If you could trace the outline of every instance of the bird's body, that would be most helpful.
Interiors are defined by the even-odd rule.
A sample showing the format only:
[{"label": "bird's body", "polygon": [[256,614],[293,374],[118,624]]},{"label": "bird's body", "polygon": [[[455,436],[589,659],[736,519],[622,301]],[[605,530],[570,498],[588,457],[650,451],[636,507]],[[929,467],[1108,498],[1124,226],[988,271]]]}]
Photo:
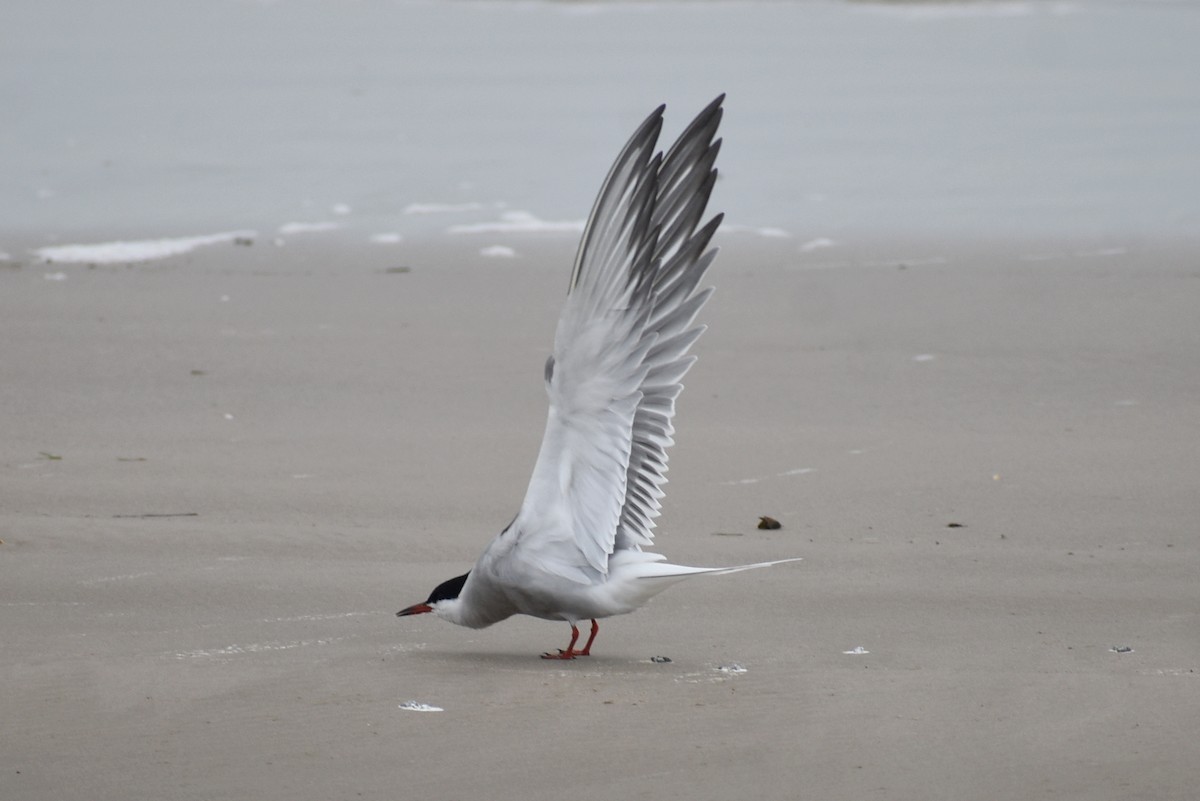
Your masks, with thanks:
[{"label": "bird's body", "polygon": [[[430,612],[457,624],[480,629],[517,614],[569,622],[574,636],[566,650],[546,657],[567,658],[588,654],[601,618],[631,612],[674,583],[693,575],[729,573],[779,563],[775,561],[715,569],[669,564],[663,555],[647,552],[662,496],[675,402],[682,389],[681,379],[697,358],[686,354],[705,328],[692,323],[713,290],[695,290],[717,251],[707,247],[721,220],[720,215],[699,227],[714,182],[722,95],[699,114],[665,155],[654,151],[662,121],[662,106],[643,122],[611,168],[586,225],[545,376],[550,403],[545,434],[524,501],[515,519],[490,543],[470,572],[441,584],[425,602],[401,610],[400,616]],[[582,650],[575,650],[578,621],[592,620],[592,635]]]}]

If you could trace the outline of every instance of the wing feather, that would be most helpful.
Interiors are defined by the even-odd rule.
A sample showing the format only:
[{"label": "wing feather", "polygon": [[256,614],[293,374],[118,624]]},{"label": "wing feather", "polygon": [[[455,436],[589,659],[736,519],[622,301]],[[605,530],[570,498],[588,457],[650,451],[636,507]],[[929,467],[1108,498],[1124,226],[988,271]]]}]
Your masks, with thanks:
[{"label": "wing feather", "polygon": [[559,321],[545,372],[549,406],[545,435],[521,509],[512,527],[525,555],[535,554],[541,566],[570,579],[588,583],[607,575],[609,560],[617,550],[638,549],[650,543],[666,480],[667,450],[673,442],[675,402],[682,389],[681,380],[697,358],[686,354],[705,328],[692,323],[713,290],[695,291],[717,252],[707,247],[721,220],[719,215],[697,231],[717,175],[713,166],[721,143],[713,140],[722,115],[722,95],[701,112],[665,154],[655,153],[664,107],[657,108],[639,127],[611,167],[587,221],[571,275],[567,301]]}]

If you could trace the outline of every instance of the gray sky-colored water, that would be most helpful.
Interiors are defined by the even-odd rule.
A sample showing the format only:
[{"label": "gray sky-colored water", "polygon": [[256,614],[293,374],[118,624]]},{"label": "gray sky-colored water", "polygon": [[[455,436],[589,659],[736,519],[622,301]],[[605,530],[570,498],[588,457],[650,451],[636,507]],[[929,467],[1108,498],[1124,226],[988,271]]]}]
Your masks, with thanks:
[{"label": "gray sky-colored water", "polygon": [[[670,2],[653,3],[405,2],[307,0],[186,2],[7,0],[0,10],[0,248],[86,238],[186,235],[332,219],[351,231],[434,235],[457,223],[486,220],[516,209],[550,221],[582,219],[611,159],[640,119],[660,102],[668,103],[668,136],[716,93],[728,92],[720,182],[714,204],[736,225],[780,227],[797,237],[971,237],[1196,238],[1200,223],[1200,5],[1171,2],[1020,2],[945,4]],[[475,203],[482,207],[454,215],[403,214],[411,203]]]}]

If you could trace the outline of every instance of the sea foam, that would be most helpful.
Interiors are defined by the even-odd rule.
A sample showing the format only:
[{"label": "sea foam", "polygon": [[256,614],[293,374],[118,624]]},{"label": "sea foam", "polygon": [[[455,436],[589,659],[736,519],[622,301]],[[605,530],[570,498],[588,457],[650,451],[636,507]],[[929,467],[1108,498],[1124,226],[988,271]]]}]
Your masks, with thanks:
[{"label": "sea foam", "polygon": [[526,211],[510,211],[502,214],[499,221],[470,224],[452,225],[447,231],[457,234],[492,233],[532,233],[555,232],[582,232],[585,224],[583,220],[560,221],[545,221]]},{"label": "sea foam", "polygon": [[92,244],[77,244],[43,247],[34,251],[37,257],[45,262],[66,263],[88,263],[97,264],[142,262],[156,260],[186,253],[203,246],[230,242],[243,239],[254,239],[256,231],[233,231],[207,235],[147,240],[121,241]]}]

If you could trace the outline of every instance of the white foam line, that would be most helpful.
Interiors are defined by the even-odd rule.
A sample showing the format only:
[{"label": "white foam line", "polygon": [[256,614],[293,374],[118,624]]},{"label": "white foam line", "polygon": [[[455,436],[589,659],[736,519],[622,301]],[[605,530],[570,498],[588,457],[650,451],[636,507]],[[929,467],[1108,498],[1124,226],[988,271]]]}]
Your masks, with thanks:
[{"label": "white foam line", "polygon": [[856,6],[854,10],[860,13],[871,13],[905,18],[913,20],[946,20],[980,18],[1017,18],[1034,16],[1044,12],[1054,16],[1063,16],[1076,13],[1080,10],[1080,5],[1072,2],[1043,3],[1026,0],[997,0],[993,2],[968,3],[890,4],[875,4]]},{"label": "white foam line", "polygon": [[722,485],[748,485],[771,479],[798,475],[802,475],[815,472],[815,468],[796,468],[777,473],[772,475],[725,481],[721,482]]},{"label": "white foam line", "polygon": [[128,263],[150,261],[182,254],[203,246],[231,242],[236,239],[253,238],[258,232],[251,230],[243,230],[196,236],[147,240],[119,241],[91,244],[77,244],[43,247],[33,251],[37,257],[47,262],[104,264],[113,263]]},{"label": "white foam line", "polygon": [[1,607],[22,607],[45,606],[84,606],[85,602],[54,601],[48,602],[24,601],[26,602],[8,602],[0,603]]},{"label": "white foam line", "polygon": [[283,234],[290,234],[316,232],[322,232],[335,230],[341,227],[341,223],[330,221],[319,221],[317,222],[291,222],[281,225],[278,229],[278,233]]},{"label": "white foam line", "polygon": [[82,581],[81,584],[88,585],[111,582],[124,581],[156,575],[154,572],[140,572],[136,573],[126,574],[105,577],[101,577],[89,580]]},{"label": "white foam line", "polygon": [[424,214],[457,213],[480,210],[486,207],[480,202],[468,202],[456,204],[436,203],[410,203],[402,210],[402,214]]},{"label": "white foam line", "polygon": [[510,211],[502,214],[499,221],[481,223],[453,225],[448,229],[448,233],[459,234],[492,233],[513,233],[582,232],[586,223],[582,220],[558,221],[543,221],[527,211]]},{"label": "white foam line", "polygon": [[791,238],[793,235],[784,229],[776,227],[758,227],[746,225],[725,223],[720,229],[723,234],[751,234],[761,236],[767,238]]},{"label": "white foam line", "polygon": [[799,248],[801,252],[807,253],[826,248],[832,247],[836,245],[835,241],[829,238],[824,237],[820,237],[808,241],[803,244]]},{"label": "white foam line", "polygon": [[1112,257],[1128,254],[1128,249],[1123,247],[1111,247],[1086,250],[1080,250],[1069,253],[1064,252],[1038,253],[1024,254],[1019,257],[1020,261],[1035,262],[1077,258]]},{"label": "white foam line", "polygon": [[396,244],[401,242],[403,238],[400,233],[392,232],[386,232],[370,235],[369,242],[376,244]]},{"label": "white foam line", "polygon": [[313,621],[321,621],[368,615],[377,613],[363,612],[349,612],[345,613],[336,613],[304,615],[261,619],[257,622],[264,623],[300,622]]},{"label": "white foam line", "polygon": [[173,657],[177,659],[208,658],[279,651],[311,646],[319,646],[333,644],[345,638],[325,638],[279,642],[254,643],[242,645],[237,644],[215,649],[202,649],[175,653]]}]

